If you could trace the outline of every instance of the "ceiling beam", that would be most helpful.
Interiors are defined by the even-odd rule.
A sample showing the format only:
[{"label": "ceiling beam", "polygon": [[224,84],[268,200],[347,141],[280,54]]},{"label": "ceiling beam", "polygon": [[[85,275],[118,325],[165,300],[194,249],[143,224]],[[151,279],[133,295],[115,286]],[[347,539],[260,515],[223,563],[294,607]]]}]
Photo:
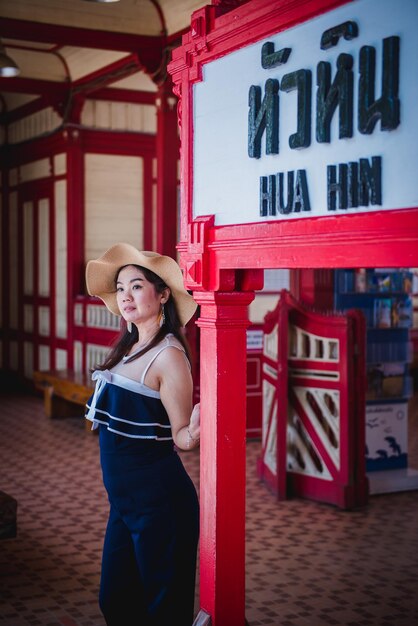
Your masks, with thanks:
[{"label": "ceiling beam", "polygon": [[166,37],[160,35],[156,36],[134,35],[134,34],[58,25],[10,18],[0,17],[0,36],[3,38],[64,45],[89,48],[127,52],[134,52],[139,54],[142,63],[154,68],[158,67],[161,58],[162,50],[166,43]]},{"label": "ceiling beam", "polygon": [[40,95],[50,98],[55,99],[59,98],[66,94],[70,86],[70,82],[63,82],[26,78],[17,76],[8,78],[0,77],[0,91],[3,92],[20,93]]},{"label": "ceiling beam", "polygon": [[82,93],[87,94],[106,87],[120,80],[138,72],[145,70],[136,54],[132,54],[128,56],[102,67],[95,71],[72,82],[72,89],[74,93]]}]

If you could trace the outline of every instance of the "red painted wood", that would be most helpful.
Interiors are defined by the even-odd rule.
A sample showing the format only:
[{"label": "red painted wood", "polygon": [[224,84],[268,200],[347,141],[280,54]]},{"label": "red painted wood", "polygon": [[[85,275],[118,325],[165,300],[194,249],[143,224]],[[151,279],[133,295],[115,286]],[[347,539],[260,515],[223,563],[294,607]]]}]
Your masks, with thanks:
[{"label": "red painted wood", "polygon": [[85,188],[84,165],[84,152],[82,144],[82,138],[76,129],[68,133],[67,160],[67,343],[68,347],[67,366],[71,370],[74,366],[74,321],[72,304],[78,294],[84,293],[85,285],[84,278],[85,258],[84,254],[85,234]]},{"label": "red painted wood", "polygon": [[178,182],[177,171],[179,155],[179,144],[177,124],[177,103],[172,91],[171,79],[163,82],[159,87],[156,101],[157,107],[157,133],[156,142],[157,166],[157,252],[174,257],[176,256],[178,202]]},{"label": "red painted wood", "polygon": [[153,250],[153,187],[154,183],[153,176],[153,165],[151,156],[144,156],[143,159],[143,236],[143,246],[144,250]]},{"label": "red painted wood", "polygon": [[245,422],[246,401],[244,392],[246,381],[246,330],[248,326],[247,307],[254,297],[254,293],[197,292],[193,295],[201,307],[198,323],[201,334],[201,353],[205,355],[201,362],[201,485],[200,600],[201,606],[211,617],[212,626],[244,626],[245,582]]},{"label": "red painted wood", "polygon": [[141,49],[147,50],[147,58],[158,66],[158,62],[161,58],[161,50],[165,40],[161,35],[151,36],[97,30],[93,28],[83,28],[8,18],[0,16],[0,32],[7,34],[8,38],[21,40],[42,42],[47,43],[58,42],[62,45],[67,45],[91,48],[129,52],[137,51]]},{"label": "red painted wood", "polygon": [[297,300],[312,307],[317,310],[328,310],[330,311],[334,309],[334,273],[332,269],[317,269],[305,268],[290,271],[290,291],[295,298]]},{"label": "red painted wood", "polygon": [[82,92],[85,94],[89,93],[93,93],[99,88],[104,88],[116,81],[141,71],[142,67],[139,61],[137,54],[133,53],[82,77],[72,83],[72,89],[75,94]]},{"label": "red painted wood", "polygon": [[52,98],[53,100],[62,99],[68,92],[69,87],[67,83],[63,82],[27,78],[18,76],[13,78],[0,78],[0,90],[3,92],[10,92],[36,94]]},{"label": "red painted wood", "polygon": [[[187,287],[194,290],[198,297],[201,290],[223,290],[229,279],[228,289],[234,290],[234,269],[285,268],[326,268],[354,266],[411,266],[411,259],[415,258],[418,241],[418,215],[415,206],[408,211],[395,211],[321,218],[215,227],[213,216],[202,216],[193,221],[193,84],[202,79],[202,65],[269,36],[303,22],[344,4],[346,0],[289,1],[253,0],[218,18],[215,6],[206,6],[193,14],[190,31],[183,36],[182,45],[173,52],[169,70],[173,77],[175,94],[179,97],[178,121],[181,134],[181,201],[179,250]],[[227,519],[210,517],[204,521],[201,567],[201,596],[207,604],[201,606],[213,618],[223,590],[214,586],[214,561],[220,559],[224,546],[215,534],[226,532]],[[220,344],[214,349],[209,340],[201,339],[201,387],[208,394],[208,402],[228,405],[229,381],[225,373],[231,362],[217,363],[218,353],[228,354],[228,347]],[[202,494],[212,489],[213,473],[217,466],[216,439],[203,425],[201,485]],[[219,614],[222,625],[239,623],[222,607]],[[226,589],[232,592],[237,573],[242,574],[240,563],[235,569],[233,581],[225,581]],[[211,500],[204,502],[204,512],[219,504],[216,492]],[[281,381],[287,390],[286,372],[281,373]],[[228,481],[230,476],[225,471],[219,482]],[[285,354],[288,341],[285,337],[281,350]],[[231,352],[229,358],[236,364],[237,358]],[[279,461],[283,463],[283,443]],[[212,429],[219,429],[218,418]],[[280,490],[283,494],[285,487],[281,481]],[[223,341],[230,342],[227,332]],[[241,396],[245,395],[242,381]],[[217,527],[218,522],[226,527]]]},{"label": "red painted wood", "polygon": [[218,227],[212,228],[208,235],[208,249],[217,268],[238,266],[243,267],[257,267],[296,268],[301,267],[322,268],[369,267],[413,267],[416,263],[418,244],[418,207],[408,209],[319,218]]},{"label": "red painted wood", "polygon": [[[182,46],[175,49],[172,54],[172,61],[167,68],[173,77],[176,93],[181,99],[181,107],[179,115],[179,124],[181,129],[182,161],[181,175],[182,185],[181,225],[180,242],[187,241],[187,226],[192,221],[193,211],[192,201],[193,175],[193,111],[192,84],[202,79],[202,65],[277,32],[287,29],[343,4],[350,0],[317,0],[313,2],[295,2],[290,5],[286,0],[251,0],[250,2],[215,19],[218,7],[208,5],[192,14],[190,31],[183,36]],[[238,263],[233,267],[241,267]]]},{"label": "red painted wood", "polygon": [[[368,488],[365,466],[365,393],[366,382],[365,365],[365,320],[361,313],[349,311],[346,315],[337,314],[325,316],[307,309],[296,302],[289,292],[282,290],[277,308],[268,314],[265,321],[265,335],[270,334],[278,325],[278,358],[276,363],[265,354],[263,361],[277,372],[277,379],[272,378],[267,370],[262,375],[276,387],[277,416],[277,471],[275,476],[263,462],[267,440],[263,436],[263,449],[262,458],[258,465],[259,474],[277,494],[278,499],[296,495],[334,504],[345,509],[363,505],[367,502]],[[338,463],[334,462],[323,440],[295,391],[296,386],[303,389],[326,389],[338,391],[339,398],[338,439]],[[298,417],[316,449],[323,464],[331,475],[331,480],[287,470],[287,442],[288,406],[289,402],[296,409]],[[296,358],[289,354],[288,343],[288,331],[290,324],[316,336],[334,338],[339,344],[339,361],[326,362],[317,361],[312,358]],[[309,378],[309,371],[338,373],[338,377],[319,379]],[[307,372],[306,376],[298,372]]]},{"label": "red painted wood", "polygon": [[27,116],[31,115],[44,109],[50,105],[50,100],[46,97],[42,96],[22,105],[11,111],[7,112],[3,112],[2,117],[2,121],[5,125],[10,124],[14,122]]},{"label": "red painted wood", "polygon": [[115,131],[111,132],[107,131],[85,130],[81,130],[83,151],[86,153],[91,152],[99,154],[109,154],[135,156],[151,155],[155,157],[156,145],[156,136],[146,133],[130,133]]},{"label": "red painted wood", "polygon": [[[312,268],[412,266],[416,263],[416,251],[418,247],[418,207],[412,207],[401,211],[381,211],[359,214],[263,222],[209,228],[204,253],[203,257],[210,258],[210,268],[201,268],[202,275],[213,274],[208,282],[212,285],[216,284],[218,273],[224,268],[258,268],[262,267],[293,268],[308,267]],[[192,85],[201,79],[203,65],[272,34],[286,29],[346,3],[345,0],[320,0],[316,2],[295,2],[290,5],[284,0],[272,3],[268,0],[253,0],[241,7],[215,19],[215,7],[206,7],[192,14],[192,30],[183,37],[183,45],[174,50],[169,68],[174,80],[176,93],[182,98],[179,113],[182,149],[181,175],[182,185],[181,226],[179,250],[183,253],[190,249],[189,227],[193,220],[193,102]]]},{"label": "red painted wood", "polygon": [[[49,297],[50,303],[49,307],[50,349],[50,365],[51,369],[55,369],[56,365],[56,325],[57,304],[56,275],[57,263],[56,250],[56,222],[55,215],[56,211],[55,200],[55,193],[53,193],[53,182],[50,187],[51,191],[51,195],[48,199],[49,207],[49,291]],[[53,171],[53,163],[51,157],[51,171]]]}]

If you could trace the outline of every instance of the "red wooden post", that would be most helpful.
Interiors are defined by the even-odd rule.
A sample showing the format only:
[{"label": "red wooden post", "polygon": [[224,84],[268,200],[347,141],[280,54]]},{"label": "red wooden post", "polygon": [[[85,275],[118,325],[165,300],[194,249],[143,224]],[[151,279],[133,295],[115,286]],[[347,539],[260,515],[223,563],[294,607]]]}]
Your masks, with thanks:
[{"label": "red wooden post", "polygon": [[194,297],[201,307],[200,316],[197,322],[201,330],[201,353],[203,357],[200,364],[201,386],[201,471],[200,490],[201,512],[200,564],[200,606],[211,618],[211,626],[245,626],[245,498],[246,440],[246,330],[249,324],[247,308],[254,297],[254,292],[194,292]]},{"label": "red wooden post", "polygon": [[177,172],[179,153],[179,145],[177,121],[177,102],[172,90],[171,77],[168,77],[159,87],[156,101],[157,109],[157,127],[156,144],[157,166],[157,253],[176,257],[178,205]]}]

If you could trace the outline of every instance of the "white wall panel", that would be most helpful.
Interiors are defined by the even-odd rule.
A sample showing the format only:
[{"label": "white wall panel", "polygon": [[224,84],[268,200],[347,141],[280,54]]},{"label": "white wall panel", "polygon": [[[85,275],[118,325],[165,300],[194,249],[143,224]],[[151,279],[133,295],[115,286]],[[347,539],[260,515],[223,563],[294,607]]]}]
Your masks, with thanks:
[{"label": "white wall panel", "polygon": [[50,292],[50,277],[49,273],[50,265],[49,227],[49,200],[45,198],[39,201],[38,226],[38,235],[39,247],[38,252],[39,264],[38,287],[39,296],[49,296]]},{"label": "white wall panel", "polygon": [[49,107],[48,108],[10,124],[8,128],[8,139],[10,144],[18,143],[43,134],[56,130],[62,123],[62,119],[53,108]]},{"label": "white wall panel", "polygon": [[9,347],[9,362],[10,368],[13,372],[18,370],[18,346],[17,342],[13,341],[11,341]]},{"label": "white wall panel", "polygon": [[49,370],[50,368],[50,350],[49,346],[40,345],[38,354],[39,360],[39,369],[43,371],[45,370]]},{"label": "white wall panel", "polygon": [[111,130],[141,132],[155,134],[157,130],[156,108],[154,105],[104,101],[98,100],[86,100],[81,116],[81,123],[88,127],[107,129]]},{"label": "white wall panel", "polygon": [[23,228],[24,258],[23,271],[24,295],[33,295],[34,277],[34,234],[33,211],[33,202],[25,202],[23,206]]},{"label": "white wall panel", "polygon": [[53,164],[54,174],[55,176],[59,176],[65,174],[67,170],[67,158],[65,153],[60,153],[62,154],[55,155],[53,159]]},{"label": "white wall panel", "polygon": [[26,378],[33,379],[33,369],[34,371],[33,362],[33,344],[28,342],[24,342],[24,374]]},{"label": "white wall panel", "polygon": [[52,54],[46,51],[40,49],[36,50],[32,49],[29,55],[26,50],[16,47],[11,49],[6,47],[6,49],[21,70],[22,77],[29,77],[35,80],[66,81],[67,77],[66,68],[58,54]]},{"label": "white wall panel", "polygon": [[52,173],[51,170],[51,163],[49,158],[45,158],[20,166],[19,171],[19,178],[20,182],[26,182],[39,179],[41,178],[50,177]]},{"label": "white wall panel", "polygon": [[17,193],[14,192],[9,195],[9,295],[8,293],[9,302],[10,327],[17,330],[18,302],[18,235],[17,231],[18,227],[17,212]]},{"label": "white wall panel", "polygon": [[83,347],[82,343],[78,341],[74,341],[74,350],[73,355],[74,371],[77,372],[81,372],[82,370],[82,361]]},{"label": "white wall panel", "polygon": [[38,329],[41,336],[50,336],[50,311],[49,307],[43,306],[39,306],[38,311],[38,323],[39,327]]},{"label": "white wall panel", "polygon": [[123,79],[113,82],[109,87],[110,91],[113,88],[127,89],[130,90],[152,92],[156,92],[158,88],[156,84],[152,80],[149,75],[148,75],[143,72],[138,72]]},{"label": "white wall panel", "polygon": [[65,369],[67,369],[68,362],[68,358],[67,351],[65,350],[60,349],[56,349],[55,353],[56,365],[56,369],[60,370]]},{"label": "white wall panel", "polygon": [[138,157],[134,157],[111,155],[87,154],[85,158],[85,196],[86,200],[85,227],[85,260],[96,258],[112,245],[118,242],[127,242],[139,248],[143,246],[143,160]]},{"label": "white wall panel", "polygon": [[24,328],[25,332],[33,332],[34,328],[34,314],[33,307],[34,306],[26,304],[28,305],[24,305]]},{"label": "white wall panel", "polygon": [[61,338],[67,338],[67,258],[68,254],[67,241],[67,181],[59,181],[55,183],[55,256],[56,270],[55,279],[56,301],[56,335]]},{"label": "white wall panel", "polygon": [[115,330],[119,331],[120,327],[120,317],[110,312],[105,306],[93,305],[87,305],[86,318],[86,326],[89,328],[100,328],[108,330]]},{"label": "white wall panel", "polygon": [[97,365],[103,362],[109,352],[109,347],[102,346],[95,344],[87,344],[86,349],[86,358],[87,362],[86,366],[88,370],[94,369]]}]

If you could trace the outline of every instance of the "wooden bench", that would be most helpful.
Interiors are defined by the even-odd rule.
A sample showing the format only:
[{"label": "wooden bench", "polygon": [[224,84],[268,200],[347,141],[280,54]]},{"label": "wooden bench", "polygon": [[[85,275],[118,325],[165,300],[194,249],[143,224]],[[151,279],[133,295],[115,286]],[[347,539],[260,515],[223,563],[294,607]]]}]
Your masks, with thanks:
[{"label": "wooden bench", "polygon": [[[47,417],[52,418],[75,417],[79,416],[83,417],[85,413],[85,406],[94,389],[94,384],[89,375],[68,370],[49,370],[47,371],[35,371],[33,376],[35,387],[44,394],[44,406]],[[91,431],[91,423],[86,420],[86,429]]]}]

